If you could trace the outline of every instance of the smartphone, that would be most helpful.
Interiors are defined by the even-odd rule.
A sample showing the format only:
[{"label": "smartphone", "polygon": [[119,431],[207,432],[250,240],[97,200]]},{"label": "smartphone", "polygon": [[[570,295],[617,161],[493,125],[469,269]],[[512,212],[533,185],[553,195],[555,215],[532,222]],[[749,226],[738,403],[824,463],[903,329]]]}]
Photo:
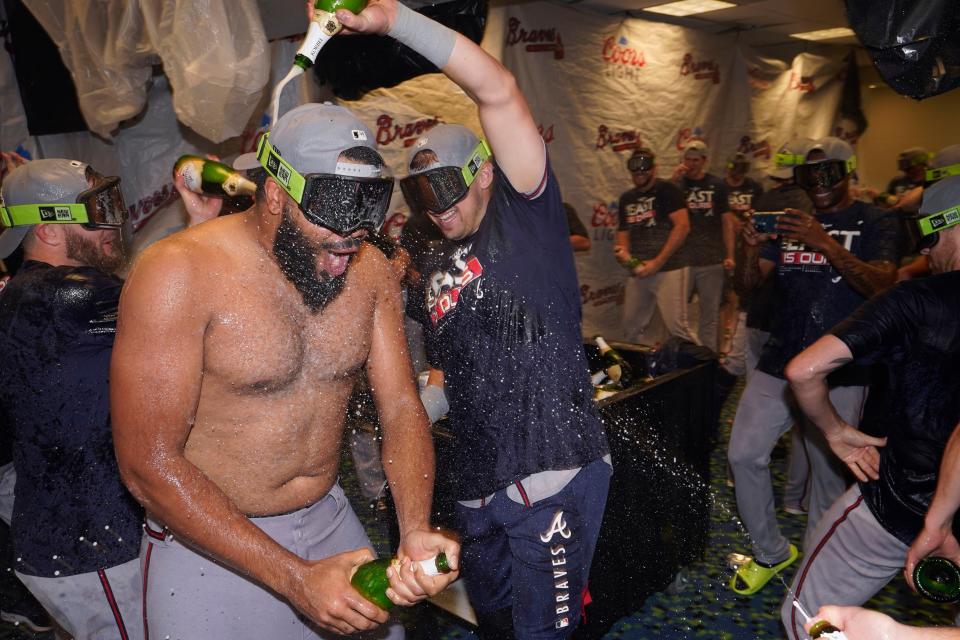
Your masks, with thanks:
[{"label": "smartphone", "polygon": [[751,217],[754,227],[758,233],[768,234],[777,233],[775,228],[779,217],[785,213],[785,211],[762,211],[760,212],[754,212]]}]

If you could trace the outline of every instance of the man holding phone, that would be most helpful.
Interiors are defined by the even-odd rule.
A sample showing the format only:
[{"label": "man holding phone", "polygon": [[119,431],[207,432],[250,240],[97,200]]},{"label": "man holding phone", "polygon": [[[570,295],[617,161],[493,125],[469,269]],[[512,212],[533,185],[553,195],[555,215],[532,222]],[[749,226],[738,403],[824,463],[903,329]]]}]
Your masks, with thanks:
[{"label": "man holding phone", "polygon": [[[852,199],[849,180],[857,165],[853,149],[841,139],[829,137],[813,143],[805,154],[805,163],[794,168],[795,179],[814,203],[813,214],[790,208],[777,218],[773,233],[759,233],[753,223],[744,224],[737,274],[739,288],[749,291],[773,277],[775,305],[770,337],[761,353],[760,360],[741,397],[730,440],[728,458],[734,473],[739,513],[752,539],[754,559],[737,570],[730,585],[738,594],[753,594],[798,557],[798,550],[781,533],[777,524],[769,467],[770,454],[780,436],[803,416],[796,415],[784,372],[786,363],[874,294],[894,284],[899,249],[895,215]],[[811,468],[811,486],[807,531],[811,532],[822,514],[845,489],[844,469],[833,457],[817,429],[807,429],[805,436]],[[830,397],[841,418],[850,425],[858,424],[868,382],[868,369],[847,365],[830,377]]]}]

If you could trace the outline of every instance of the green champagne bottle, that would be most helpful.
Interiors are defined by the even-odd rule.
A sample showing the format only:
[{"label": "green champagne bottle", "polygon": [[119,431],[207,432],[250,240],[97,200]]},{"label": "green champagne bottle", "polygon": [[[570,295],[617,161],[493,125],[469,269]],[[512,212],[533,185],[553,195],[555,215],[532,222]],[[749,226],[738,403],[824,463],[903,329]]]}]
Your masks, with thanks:
[{"label": "green champagne bottle", "polygon": [[198,194],[230,199],[244,197],[254,197],[256,190],[256,185],[231,167],[223,163],[211,160],[195,155],[184,155],[177,160],[174,166],[174,173],[182,176],[187,187],[191,191]]},{"label": "green champagne bottle", "polygon": [[[387,576],[387,569],[397,560],[393,559],[378,559],[365,563],[357,568],[351,580],[351,585],[370,602],[385,610],[390,610],[395,604],[387,597],[386,592],[389,586],[389,580]],[[425,575],[434,576],[451,572],[445,553],[441,552],[439,555],[419,562],[420,569]]]},{"label": "green champagne bottle", "polygon": [[644,265],[645,261],[639,258],[635,257],[631,257],[629,261],[622,264],[628,270],[632,272],[636,268]]},{"label": "green champagne bottle", "polygon": [[595,336],[595,341],[600,350],[604,365],[604,369],[612,382],[620,384],[624,388],[629,386],[633,376],[632,368],[623,357],[609,346],[602,336]]},{"label": "green champagne bottle", "polygon": [[367,6],[367,0],[314,0],[314,16],[303,43],[295,57],[293,64],[307,71],[315,62],[319,52],[329,39],[342,30],[342,25],[335,14],[338,9],[346,9],[357,15]]},{"label": "green champagne bottle", "polygon": [[819,620],[811,626],[809,633],[811,638],[815,640],[821,638],[825,640],[838,640],[845,639],[846,637],[841,630],[835,627],[825,620]]},{"label": "green champagne bottle", "polygon": [[935,602],[948,603],[955,603],[960,601],[960,567],[946,557],[930,556],[919,561],[914,569],[913,575],[914,583],[919,593],[924,597]]}]

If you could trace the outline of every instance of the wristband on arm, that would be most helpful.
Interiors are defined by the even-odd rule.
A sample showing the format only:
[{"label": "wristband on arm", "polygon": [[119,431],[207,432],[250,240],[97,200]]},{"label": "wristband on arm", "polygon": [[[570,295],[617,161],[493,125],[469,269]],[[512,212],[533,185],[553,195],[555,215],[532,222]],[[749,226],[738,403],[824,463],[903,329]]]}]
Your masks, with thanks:
[{"label": "wristband on arm", "polygon": [[443,68],[448,62],[454,47],[457,32],[409,8],[397,1],[397,14],[393,25],[387,34],[422,55],[439,69]]}]

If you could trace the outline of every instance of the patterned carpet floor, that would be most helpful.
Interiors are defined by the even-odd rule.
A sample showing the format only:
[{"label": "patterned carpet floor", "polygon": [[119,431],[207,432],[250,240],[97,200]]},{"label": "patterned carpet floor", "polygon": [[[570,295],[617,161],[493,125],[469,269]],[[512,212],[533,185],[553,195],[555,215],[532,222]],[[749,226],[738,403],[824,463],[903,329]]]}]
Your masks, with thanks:
[{"label": "patterned carpet floor", "polygon": [[[667,592],[662,592],[649,597],[636,612],[616,623],[604,637],[610,639],[637,640],[711,639],[716,640],[761,640],[786,638],[779,620],[779,606],[785,590],[778,582],[772,582],[755,595],[748,597],[736,596],[727,585],[731,573],[725,563],[730,552],[748,552],[748,547],[737,516],[733,491],[726,483],[726,444],[740,391],[739,385],[725,405],[721,414],[720,440],[711,457],[712,521],[709,544],[702,560],[686,568]],[[902,578],[897,577],[867,605],[886,613],[905,623],[919,625],[950,625],[954,614],[949,607],[931,604],[912,593]],[[410,639],[418,640],[475,640],[478,636],[466,625],[428,605],[421,605],[401,615]],[[349,452],[344,451],[341,481],[380,555],[389,554],[389,527],[385,519],[360,496]],[[781,527],[792,541],[800,543],[806,518],[778,511]],[[0,640],[52,639],[53,634],[34,634],[9,624],[0,623]],[[773,454],[774,485],[778,489],[783,486],[788,439],[784,438]],[[0,599],[9,596],[8,587],[0,583]],[[4,576],[11,577],[7,567],[2,567]]]}]

